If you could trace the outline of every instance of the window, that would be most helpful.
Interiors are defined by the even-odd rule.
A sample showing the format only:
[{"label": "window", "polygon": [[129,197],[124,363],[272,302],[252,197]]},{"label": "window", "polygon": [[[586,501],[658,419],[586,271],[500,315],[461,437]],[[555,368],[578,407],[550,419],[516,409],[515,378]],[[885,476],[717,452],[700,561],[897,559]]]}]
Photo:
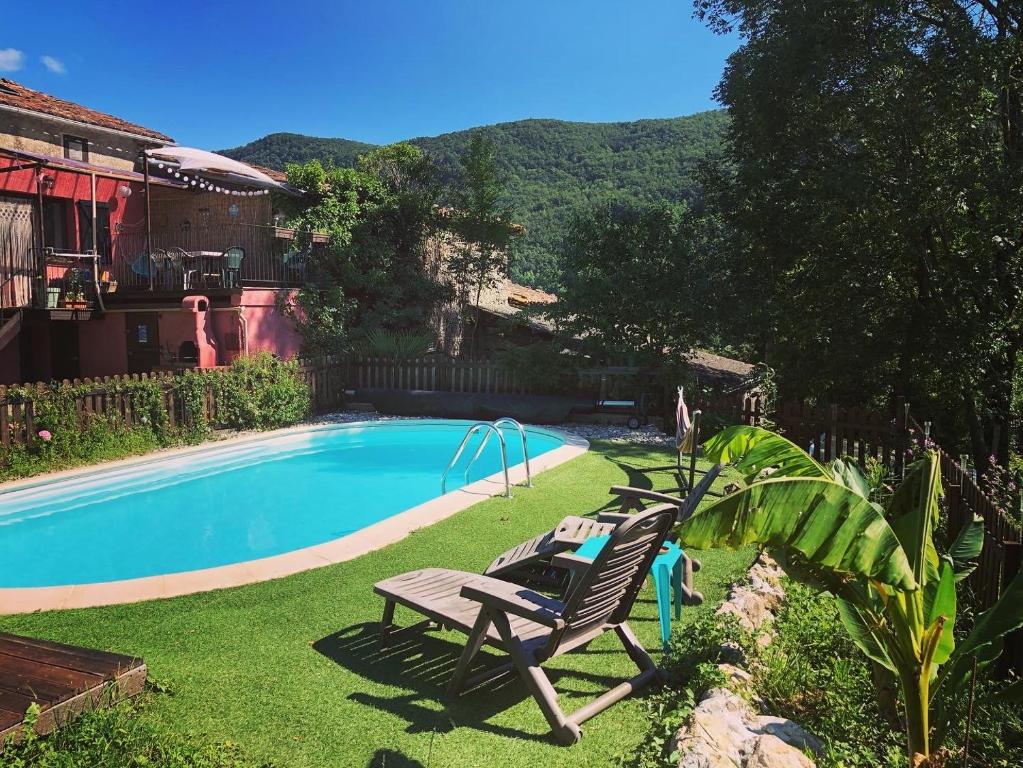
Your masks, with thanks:
[{"label": "window", "polygon": [[87,162],[88,160],[88,141],[82,138],[66,135],[63,140],[64,148],[64,157],[68,159]]},{"label": "window", "polygon": [[45,246],[54,248],[58,250],[68,250],[70,241],[68,235],[69,224],[68,203],[63,200],[46,198],[43,203],[43,217]]},{"label": "window", "polygon": [[[109,209],[108,205],[101,203],[96,204],[96,241],[95,245],[102,264],[107,265],[111,264],[111,235]],[[80,253],[87,253],[93,250],[93,227],[92,208],[91,201],[77,201],[79,243],[78,248]]]}]

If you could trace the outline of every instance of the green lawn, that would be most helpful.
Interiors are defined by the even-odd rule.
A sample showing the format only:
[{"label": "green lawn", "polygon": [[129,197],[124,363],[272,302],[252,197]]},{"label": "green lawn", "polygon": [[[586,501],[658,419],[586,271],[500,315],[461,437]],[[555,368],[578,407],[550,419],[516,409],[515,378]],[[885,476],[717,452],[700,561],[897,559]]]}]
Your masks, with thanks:
[{"label": "green lawn", "polygon": [[[169,686],[170,693],[155,694],[145,711],[159,728],[204,739],[237,741],[251,756],[290,768],[341,766],[396,768],[403,766],[605,766],[640,742],[647,727],[642,702],[626,700],[583,725],[583,742],[568,749],[555,744],[537,707],[517,679],[507,679],[451,702],[443,690],[461,647],[461,634],[432,632],[423,640],[378,652],[375,642],[382,602],[371,590],[373,582],[401,571],[431,565],[479,571],[500,551],[554,524],[567,514],[590,514],[607,503],[610,484],[668,487],[669,475],[641,475],[634,468],[666,463],[669,453],[633,445],[596,444],[588,454],[538,476],[535,490],[517,489],[514,500],[490,499],[386,548],[353,561],[255,585],[161,601],[113,607],[0,618],[1,630],[143,656],[154,679]],[[563,704],[570,711],[635,669],[612,634],[549,665]],[[725,586],[743,572],[753,557],[751,553],[705,552],[696,584],[708,600],[703,608],[687,608],[678,632],[701,610],[710,610],[722,599]],[[648,584],[633,611],[632,624],[648,649],[658,648],[655,597]],[[399,608],[398,622],[412,619]]]}]

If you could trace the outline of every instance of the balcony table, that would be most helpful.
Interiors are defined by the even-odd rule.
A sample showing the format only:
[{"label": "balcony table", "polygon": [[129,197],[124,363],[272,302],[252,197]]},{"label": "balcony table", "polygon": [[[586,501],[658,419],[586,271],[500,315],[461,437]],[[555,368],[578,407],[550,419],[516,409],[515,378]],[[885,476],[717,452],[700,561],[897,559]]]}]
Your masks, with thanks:
[{"label": "balcony table", "polygon": [[208,278],[215,277],[219,282],[222,272],[221,263],[225,254],[221,251],[208,251],[198,250],[185,252],[189,260],[189,265],[183,265],[183,286],[185,290],[196,287],[190,278],[190,274],[198,275],[201,286],[207,287]]}]

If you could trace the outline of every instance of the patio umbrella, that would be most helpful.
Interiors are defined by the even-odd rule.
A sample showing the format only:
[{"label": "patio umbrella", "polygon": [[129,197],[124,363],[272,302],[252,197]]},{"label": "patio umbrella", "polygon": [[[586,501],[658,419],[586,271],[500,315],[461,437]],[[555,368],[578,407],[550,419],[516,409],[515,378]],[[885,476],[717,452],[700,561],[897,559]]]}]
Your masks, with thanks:
[{"label": "patio umbrella", "polygon": [[180,170],[189,170],[201,172],[205,174],[223,176],[239,182],[256,182],[257,186],[281,187],[281,185],[268,175],[246,164],[218,154],[195,148],[175,146],[166,146],[158,148],[146,150],[145,154],[153,161],[162,161],[177,164]]}]

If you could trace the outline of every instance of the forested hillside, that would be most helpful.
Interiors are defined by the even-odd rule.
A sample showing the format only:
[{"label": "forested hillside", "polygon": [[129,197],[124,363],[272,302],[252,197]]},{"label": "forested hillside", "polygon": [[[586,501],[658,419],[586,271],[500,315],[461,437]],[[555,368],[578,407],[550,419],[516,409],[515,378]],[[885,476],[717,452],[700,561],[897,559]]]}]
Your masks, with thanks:
[{"label": "forested hillside", "polygon": [[[619,123],[581,123],[540,119],[520,121],[410,140],[434,157],[445,173],[453,174],[473,132],[481,132],[496,144],[498,162],[506,183],[506,201],[527,231],[515,248],[511,269],[514,278],[531,285],[556,289],[561,281],[560,246],[569,222],[580,212],[589,212],[595,204],[611,201],[636,202],[689,199],[697,192],[695,172],[699,162],[718,149],[728,120],[724,111],[710,111],[686,117]],[[282,133],[270,135],[241,147],[222,151],[230,157],[282,170],[286,163],[318,158],[339,165],[350,165],[373,145],[343,139],[321,138]]]}]

